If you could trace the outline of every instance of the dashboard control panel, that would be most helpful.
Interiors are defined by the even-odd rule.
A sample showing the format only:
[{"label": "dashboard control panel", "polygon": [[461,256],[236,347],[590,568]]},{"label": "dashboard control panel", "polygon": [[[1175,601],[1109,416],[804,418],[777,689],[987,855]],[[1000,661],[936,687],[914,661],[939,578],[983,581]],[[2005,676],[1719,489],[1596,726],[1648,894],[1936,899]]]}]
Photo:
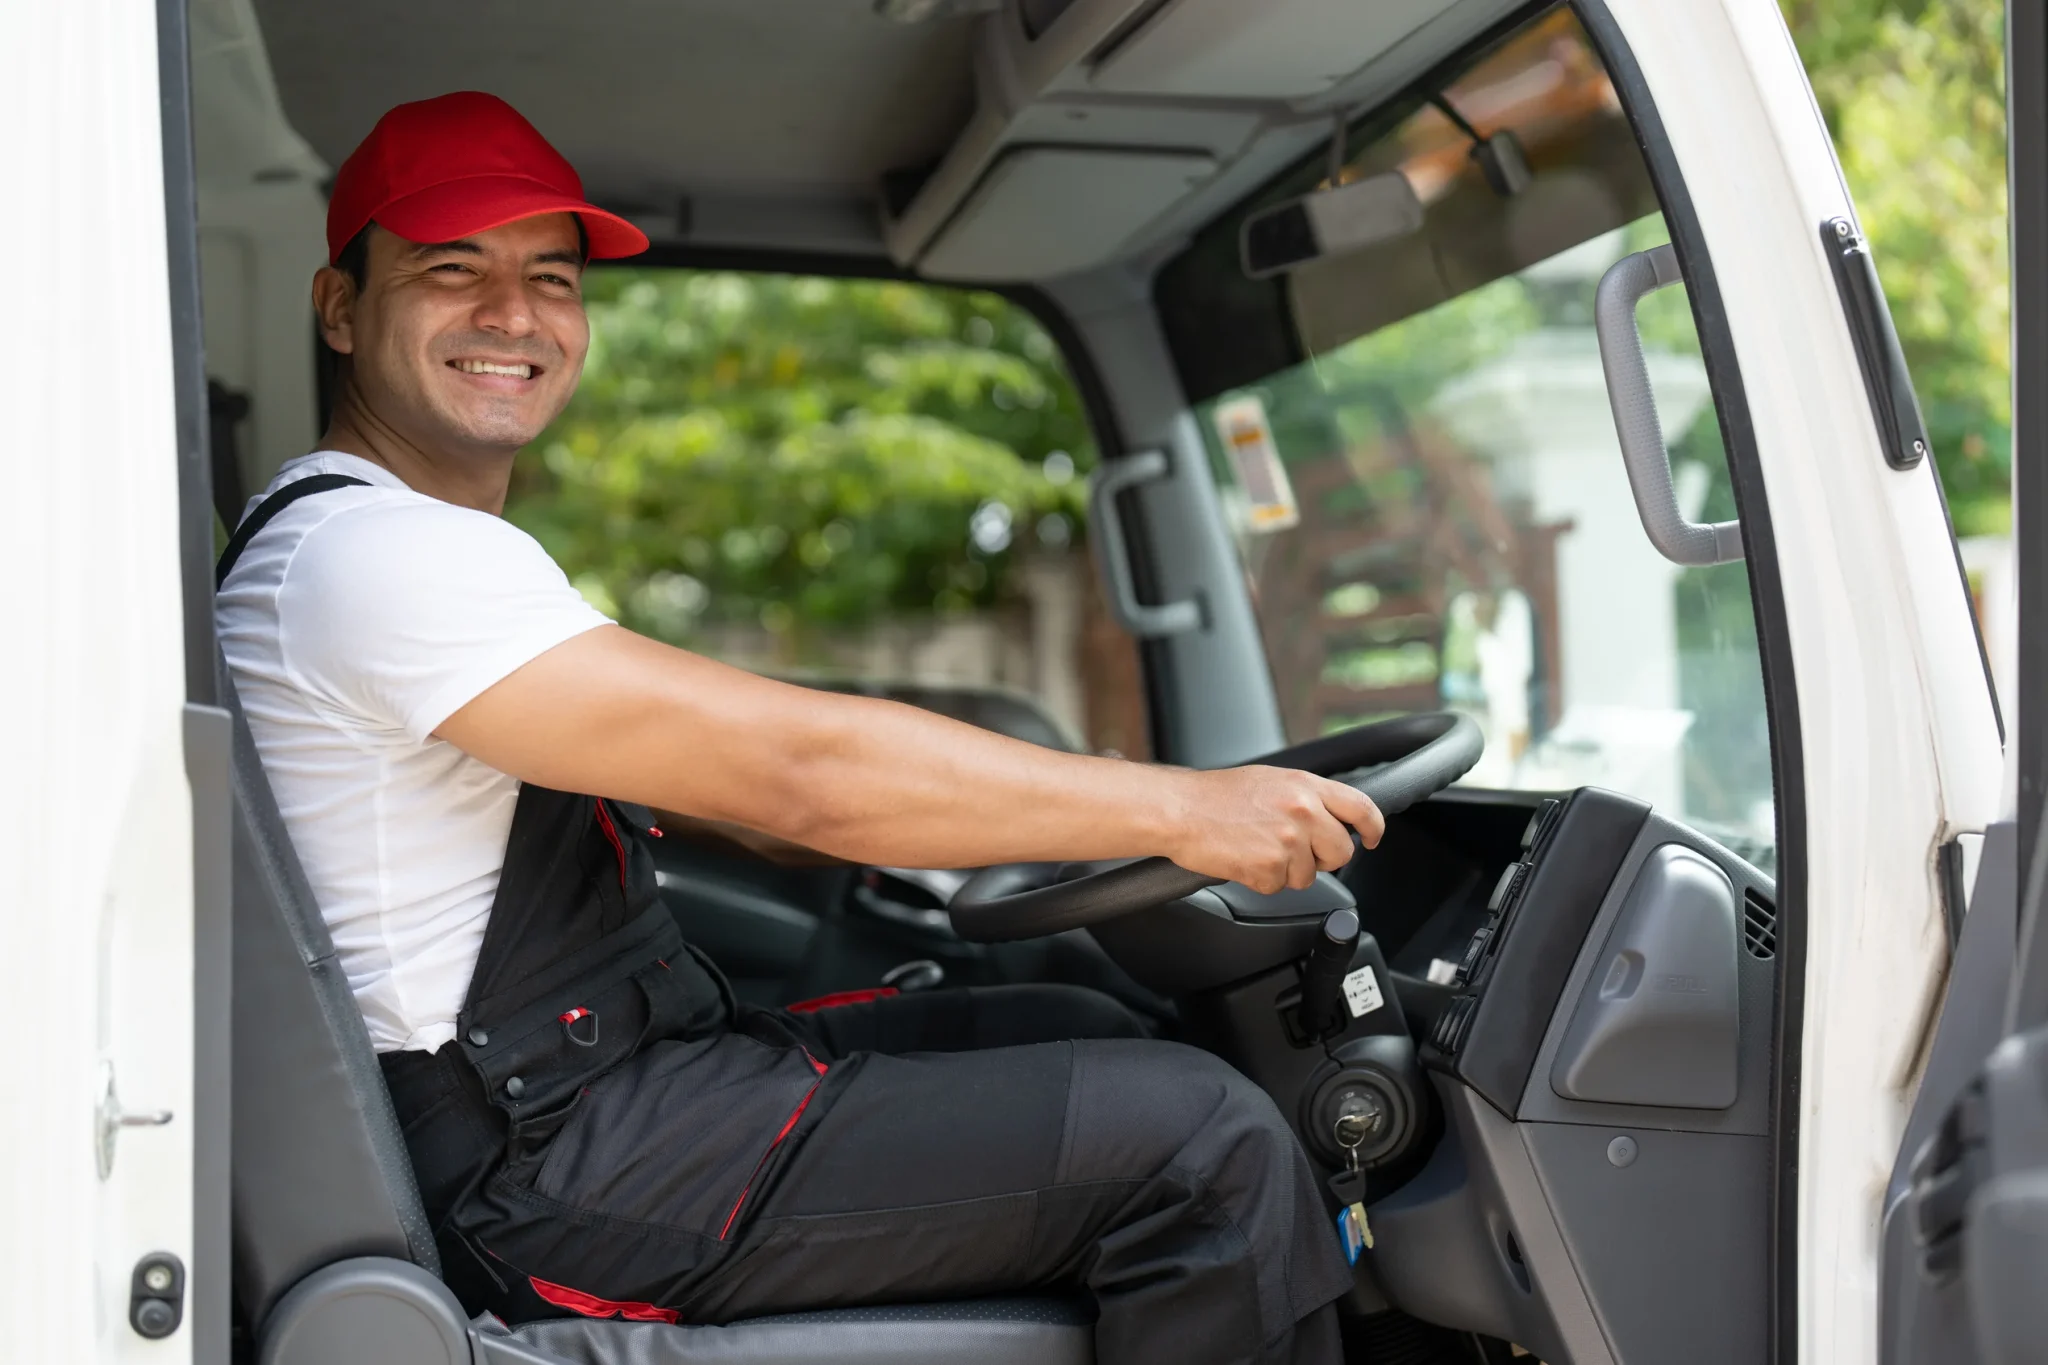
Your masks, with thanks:
[{"label": "dashboard control panel", "polygon": [[1508,1114],[1514,1111],[1570,972],[1608,890],[1650,812],[1645,802],[1598,788],[1583,788],[1563,798],[1544,800],[1532,814],[1522,834],[1518,856],[1501,871],[1489,896],[1486,917],[1465,942],[1449,982],[1455,993],[1436,1019],[1423,1052],[1424,1064],[1457,1076]]}]

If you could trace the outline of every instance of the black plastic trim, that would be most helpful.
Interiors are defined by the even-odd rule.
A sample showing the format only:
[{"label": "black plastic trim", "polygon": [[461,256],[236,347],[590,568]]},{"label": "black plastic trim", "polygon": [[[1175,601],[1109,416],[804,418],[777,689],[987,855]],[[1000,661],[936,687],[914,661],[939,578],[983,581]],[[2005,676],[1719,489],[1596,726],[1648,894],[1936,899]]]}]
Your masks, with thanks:
[{"label": "black plastic trim", "polygon": [[1770,1133],[1774,1142],[1772,1360],[1797,1362],[1799,1134],[1806,941],[1807,827],[1799,701],[1779,563],[1759,450],[1732,334],[1700,223],[1644,78],[1605,0],[1573,0],[1573,5],[1605,65],[1634,127],[1678,254],[1714,394],[1742,532],[1760,651],[1772,755],[1778,850],[1779,997],[1776,1010],[1775,1089]]},{"label": "black plastic trim", "polygon": [[1503,918],[1492,968],[1475,992],[1478,1002],[1454,1069],[1461,1079],[1505,1116],[1513,1119],[1566,984],[1604,900],[1649,815],[1648,804],[1601,788],[1582,788],[1570,798],[1526,876],[1513,919]]},{"label": "black plastic trim", "polygon": [[1822,223],[1819,230],[1854,346],[1886,461],[1895,470],[1915,469],[1926,457],[1929,449],[1926,428],[1867,241],[1848,218],[1836,217]]},{"label": "black plastic trim", "polygon": [[1952,953],[1959,941],[1968,903],[1968,890],[1965,880],[1965,855],[1960,839],[1952,839],[1938,846],[1936,864],[1949,949]]}]

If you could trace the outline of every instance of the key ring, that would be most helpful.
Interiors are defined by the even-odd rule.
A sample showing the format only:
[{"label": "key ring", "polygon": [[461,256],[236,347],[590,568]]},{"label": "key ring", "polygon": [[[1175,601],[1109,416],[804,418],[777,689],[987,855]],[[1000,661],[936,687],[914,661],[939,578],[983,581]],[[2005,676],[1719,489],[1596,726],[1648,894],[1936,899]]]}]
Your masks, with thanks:
[{"label": "key ring", "polygon": [[[599,1040],[599,1018],[595,1011],[582,1007],[576,1007],[560,1015],[559,1020],[569,1041],[576,1046],[588,1048],[596,1045]],[[587,1027],[579,1032],[578,1025],[587,1020]]]}]

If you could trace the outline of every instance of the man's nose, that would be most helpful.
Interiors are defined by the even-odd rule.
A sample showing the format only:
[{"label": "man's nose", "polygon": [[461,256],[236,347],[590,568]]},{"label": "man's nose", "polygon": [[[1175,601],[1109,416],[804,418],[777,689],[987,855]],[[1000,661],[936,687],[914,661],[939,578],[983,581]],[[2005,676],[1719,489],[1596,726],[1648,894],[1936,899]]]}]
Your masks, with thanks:
[{"label": "man's nose", "polygon": [[538,328],[537,316],[524,280],[517,271],[509,274],[494,273],[487,278],[482,295],[477,299],[472,321],[481,330],[513,337],[531,336]]}]

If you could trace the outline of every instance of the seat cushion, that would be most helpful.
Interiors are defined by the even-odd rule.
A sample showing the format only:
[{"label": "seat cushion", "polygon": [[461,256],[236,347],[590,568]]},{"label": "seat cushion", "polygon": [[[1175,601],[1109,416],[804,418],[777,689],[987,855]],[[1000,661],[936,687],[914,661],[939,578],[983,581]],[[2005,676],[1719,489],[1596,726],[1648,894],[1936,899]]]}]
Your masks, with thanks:
[{"label": "seat cushion", "polygon": [[[905,1362],[971,1362],[975,1365],[1092,1365],[1092,1311],[1084,1300],[1020,1298],[806,1312],[747,1320],[724,1326],[677,1326],[609,1320],[573,1319],[531,1323],[512,1330],[488,1317],[475,1325],[483,1359],[510,1362],[553,1359],[571,1365],[901,1365]],[[493,1346],[511,1347],[499,1357]]]}]

